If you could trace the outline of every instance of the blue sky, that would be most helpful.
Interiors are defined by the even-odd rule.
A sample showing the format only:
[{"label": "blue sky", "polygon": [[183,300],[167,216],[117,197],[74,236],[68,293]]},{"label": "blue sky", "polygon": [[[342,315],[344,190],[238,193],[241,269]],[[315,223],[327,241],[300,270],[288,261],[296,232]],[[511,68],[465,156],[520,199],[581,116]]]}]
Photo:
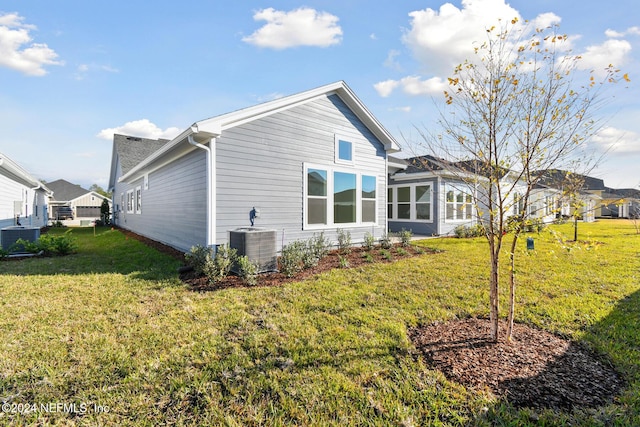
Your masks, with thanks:
[{"label": "blue sky", "polygon": [[[415,127],[437,131],[437,113],[432,97],[442,98],[442,80],[451,75],[452,66],[462,61],[469,46],[497,16],[559,23],[561,31],[569,35],[574,52],[583,54],[585,63],[596,66],[606,61],[628,73],[632,81],[625,90],[614,90],[616,98],[598,113],[606,120],[592,143],[600,152],[609,147],[608,154],[592,174],[613,188],[640,186],[640,5],[636,0],[621,0],[606,6],[599,0],[534,1],[472,0],[446,2],[433,0],[382,2],[359,0],[325,1],[210,1],[152,2],[136,0],[101,2],[63,0],[59,1],[4,0],[0,6],[0,150],[36,177],[49,181],[61,178],[88,187],[94,183],[107,187],[114,132],[153,138],[171,138],[196,121],[343,79],[401,144],[415,140]],[[407,148],[406,154],[423,154]]]}]

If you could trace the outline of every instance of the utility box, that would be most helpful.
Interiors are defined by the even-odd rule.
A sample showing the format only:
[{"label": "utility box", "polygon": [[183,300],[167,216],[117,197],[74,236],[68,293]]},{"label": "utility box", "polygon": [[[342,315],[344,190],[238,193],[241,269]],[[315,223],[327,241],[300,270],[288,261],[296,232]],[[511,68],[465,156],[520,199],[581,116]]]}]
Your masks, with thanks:
[{"label": "utility box", "polygon": [[534,239],[532,237],[528,237],[527,240],[527,250],[534,250]]},{"label": "utility box", "polygon": [[[34,242],[38,240],[40,236],[40,228],[34,227],[14,226],[7,227],[0,230],[0,245],[4,250],[8,250],[20,239],[31,242]],[[17,252],[21,252],[24,251],[24,247],[18,247],[13,249]]]},{"label": "utility box", "polygon": [[[243,227],[229,232],[229,244],[230,248],[237,249],[237,256],[247,256],[249,260],[257,264],[259,273],[277,270],[276,230],[267,229],[255,227]],[[237,267],[234,265],[234,272],[235,271]]]}]

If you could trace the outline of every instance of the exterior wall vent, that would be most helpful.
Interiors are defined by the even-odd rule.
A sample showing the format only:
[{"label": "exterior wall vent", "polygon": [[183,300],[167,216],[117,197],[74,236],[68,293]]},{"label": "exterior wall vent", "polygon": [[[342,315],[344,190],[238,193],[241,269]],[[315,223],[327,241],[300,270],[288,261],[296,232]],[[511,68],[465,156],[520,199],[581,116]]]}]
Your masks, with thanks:
[{"label": "exterior wall vent", "polygon": [[[27,241],[34,242],[38,240],[40,236],[40,229],[36,227],[13,226],[7,227],[0,230],[0,246],[5,250],[9,250],[19,239],[23,239]],[[17,252],[25,251],[23,247],[21,248],[16,248]]]},{"label": "exterior wall vent", "polygon": [[[265,229],[254,227],[243,227],[229,232],[229,246],[236,249],[238,256],[247,256],[249,260],[257,264],[259,273],[277,270],[276,230]],[[237,269],[235,265],[233,269],[236,273]]]}]

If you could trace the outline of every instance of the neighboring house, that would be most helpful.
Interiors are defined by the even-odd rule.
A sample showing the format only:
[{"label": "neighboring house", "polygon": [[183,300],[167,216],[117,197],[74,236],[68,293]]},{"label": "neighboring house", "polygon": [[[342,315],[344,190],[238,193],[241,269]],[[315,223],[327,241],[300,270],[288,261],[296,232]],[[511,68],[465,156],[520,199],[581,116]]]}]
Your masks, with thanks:
[{"label": "neighboring house", "polygon": [[398,160],[393,161],[394,169],[389,168],[387,204],[389,230],[393,232],[408,230],[417,235],[450,235],[459,225],[472,226],[477,223],[476,204],[477,192],[473,185],[468,182],[478,181],[469,173],[467,182],[459,170],[454,170],[455,165],[431,156],[420,156],[404,160],[404,165]]},{"label": "neighboring house", "polygon": [[229,242],[229,232],[250,225],[250,212],[256,212],[255,227],[276,230],[278,247],[322,232],[335,243],[338,229],[349,231],[353,242],[363,241],[366,232],[380,238],[387,229],[386,205],[387,155],[400,150],[397,143],[344,82],[337,82],[319,88],[197,122],[169,142],[115,135],[109,187],[113,192],[116,225],[185,251],[196,245],[219,245]]},{"label": "neighboring house", "polygon": [[30,227],[43,227],[47,225],[48,215],[48,198],[51,192],[48,187],[0,152],[0,228],[19,225]]},{"label": "neighboring house", "polygon": [[110,200],[100,194],[93,191],[87,190],[78,185],[74,184],[62,179],[60,179],[46,184],[53,193],[50,203],[51,207],[51,212],[50,216],[52,220],[58,220],[58,211],[60,207],[71,207],[75,222],[79,223],[101,218],[101,213],[100,208],[105,199],[111,204]]}]

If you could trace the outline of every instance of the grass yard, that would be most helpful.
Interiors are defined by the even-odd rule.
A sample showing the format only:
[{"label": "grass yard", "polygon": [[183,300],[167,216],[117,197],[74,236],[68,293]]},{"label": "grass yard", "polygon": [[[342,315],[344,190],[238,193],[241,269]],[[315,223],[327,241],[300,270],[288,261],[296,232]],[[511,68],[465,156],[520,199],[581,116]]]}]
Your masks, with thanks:
[{"label": "grass yard", "polygon": [[111,229],[72,229],[80,250],[69,257],[0,261],[0,404],[0,425],[205,425],[220,426],[354,425],[383,426],[527,425],[640,426],[640,237],[631,223],[623,221],[600,221],[593,224],[580,224],[580,239],[592,244],[559,243],[558,236],[573,236],[571,224],[552,227],[558,234],[545,231],[535,236],[535,250],[528,252],[522,239],[518,269],[518,320],[574,339],[607,356],[629,384],[610,406],[564,413],[515,409],[482,390],[470,390],[451,382],[421,362],[407,335],[407,327],[459,317],[488,316],[487,251],[484,240],[430,239],[419,244],[445,250],[387,264],[377,263],[350,269],[337,269],[309,280],[273,287],[233,288],[210,292],[194,292],[177,279],[179,262]]}]

